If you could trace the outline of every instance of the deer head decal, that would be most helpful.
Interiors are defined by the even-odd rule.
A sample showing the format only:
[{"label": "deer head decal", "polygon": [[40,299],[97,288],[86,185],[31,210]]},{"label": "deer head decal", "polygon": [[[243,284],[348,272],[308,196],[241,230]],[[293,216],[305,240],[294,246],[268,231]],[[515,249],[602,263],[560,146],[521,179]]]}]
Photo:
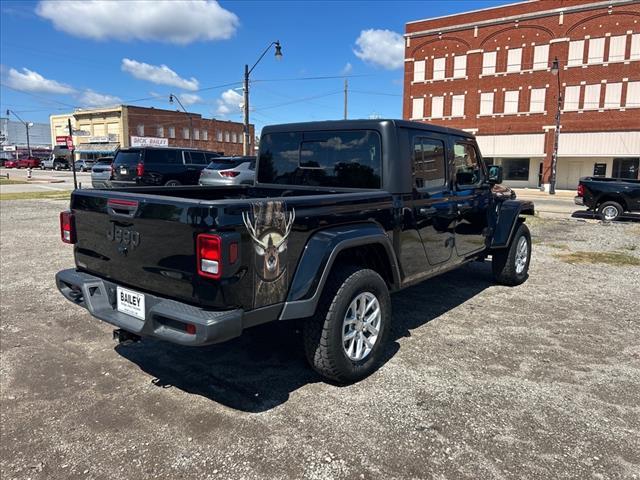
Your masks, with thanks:
[{"label": "deer head decal", "polygon": [[295,209],[288,213],[284,210],[282,202],[268,202],[264,204],[254,204],[251,212],[242,212],[243,221],[252,238],[256,257],[255,265],[257,274],[265,281],[273,281],[280,277],[286,268],[286,261],[281,261],[281,257],[286,253],[288,237],[295,219]]}]

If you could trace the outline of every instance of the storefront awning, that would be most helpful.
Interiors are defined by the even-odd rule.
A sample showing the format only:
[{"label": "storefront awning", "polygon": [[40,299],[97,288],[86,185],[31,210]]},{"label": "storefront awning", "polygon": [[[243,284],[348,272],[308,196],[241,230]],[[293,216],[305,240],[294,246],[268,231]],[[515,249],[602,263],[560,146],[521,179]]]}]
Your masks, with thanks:
[{"label": "storefront awning", "polygon": [[119,147],[119,143],[81,143],[76,148],[76,152],[79,153],[106,154],[110,154],[114,153]]}]

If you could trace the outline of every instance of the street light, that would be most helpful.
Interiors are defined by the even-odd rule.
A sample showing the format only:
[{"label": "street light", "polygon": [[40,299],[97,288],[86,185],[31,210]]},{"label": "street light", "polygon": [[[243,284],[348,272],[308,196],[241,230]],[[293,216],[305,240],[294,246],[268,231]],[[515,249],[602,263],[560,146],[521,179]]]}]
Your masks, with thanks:
[{"label": "street light", "polygon": [[25,122],[21,117],[17,115],[17,113],[11,110],[7,109],[6,112],[7,118],[11,114],[13,114],[19,121],[25,125],[26,129],[27,146],[29,155],[29,157],[32,157],[32,153],[30,145],[29,130],[29,128],[33,126],[33,122]]},{"label": "street light", "polygon": [[249,127],[249,77],[251,73],[272,46],[275,46],[275,56],[276,60],[282,60],[282,51],[280,41],[276,41],[270,43],[260,56],[253,66],[249,69],[248,65],[245,63],[243,89],[243,97],[244,101],[243,106],[243,155],[248,155],[249,153],[250,138]]},{"label": "street light", "polygon": [[562,97],[560,79],[560,70],[558,58],[555,56],[551,69],[551,73],[557,77],[557,106],[555,120],[554,147],[553,147],[551,171],[551,175],[549,193],[551,195],[555,195],[556,191],[557,164],[558,154],[558,149],[560,129],[560,120],[562,101]]},{"label": "street light", "polygon": [[188,115],[190,122],[190,133],[189,137],[190,141],[190,147],[194,146],[193,145],[193,123],[191,113],[187,112],[185,108],[178,97],[174,94],[170,94],[169,97],[169,103],[173,104],[173,102],[175,99],[184,112],[184,113]]}]

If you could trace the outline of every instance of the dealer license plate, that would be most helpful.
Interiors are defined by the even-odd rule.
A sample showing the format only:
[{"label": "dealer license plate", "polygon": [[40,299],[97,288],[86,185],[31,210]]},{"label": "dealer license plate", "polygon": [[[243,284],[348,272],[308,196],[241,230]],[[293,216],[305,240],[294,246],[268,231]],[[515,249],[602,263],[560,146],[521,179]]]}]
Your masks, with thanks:
[{"label": "dealer license plate", "polygon": [[122,175],[126,175],[128,172],[129,171],[125,168],[121,167],[120,170],[120,174]]},{"label": "dealer license plate", "polygon": [[132,290],[126,289],[119,286],[117,288],[117,309],[118,311],[135,317],[141,320],[145,320],[145,295]]}]

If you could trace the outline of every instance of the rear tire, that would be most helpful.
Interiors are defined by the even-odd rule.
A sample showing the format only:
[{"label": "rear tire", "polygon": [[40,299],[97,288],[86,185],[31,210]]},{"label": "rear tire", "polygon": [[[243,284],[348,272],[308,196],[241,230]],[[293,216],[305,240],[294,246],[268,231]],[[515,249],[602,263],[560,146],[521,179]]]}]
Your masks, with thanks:
[{"label": "rear tire", "polygon": [[303,327],[304,348],[307,359],[312,367],[323,377],[342,384],[354,382],[366,377],[376,370],[382,361],[391,321],[391,300],[386,283],[376,271],[356,266],[339,266],[333,269],[326,283],[314,316],[306,320]]},{"label": "rear tire", "polygon": [[170,186],[168,187],[176,186],[180,186],[181,184],[179,181],[175,180],[169,180],[163,185],[166,186]]},{"label": "rear tire", "polygon": [[494,277],[497,282],[504,285],[513,286],[522,284],[528,277],[531,255],[531,237],[528,227],[522,222],[516,230],[508,248],[497,250],[492,253],[492,268]]},{"label": "rear tire", "polygon": [[624,212],[623,207],[618,203],[614,201],[606,201],[599,206],[598,211],[603,221],[608,222],[613,221],[619,218]]}]

